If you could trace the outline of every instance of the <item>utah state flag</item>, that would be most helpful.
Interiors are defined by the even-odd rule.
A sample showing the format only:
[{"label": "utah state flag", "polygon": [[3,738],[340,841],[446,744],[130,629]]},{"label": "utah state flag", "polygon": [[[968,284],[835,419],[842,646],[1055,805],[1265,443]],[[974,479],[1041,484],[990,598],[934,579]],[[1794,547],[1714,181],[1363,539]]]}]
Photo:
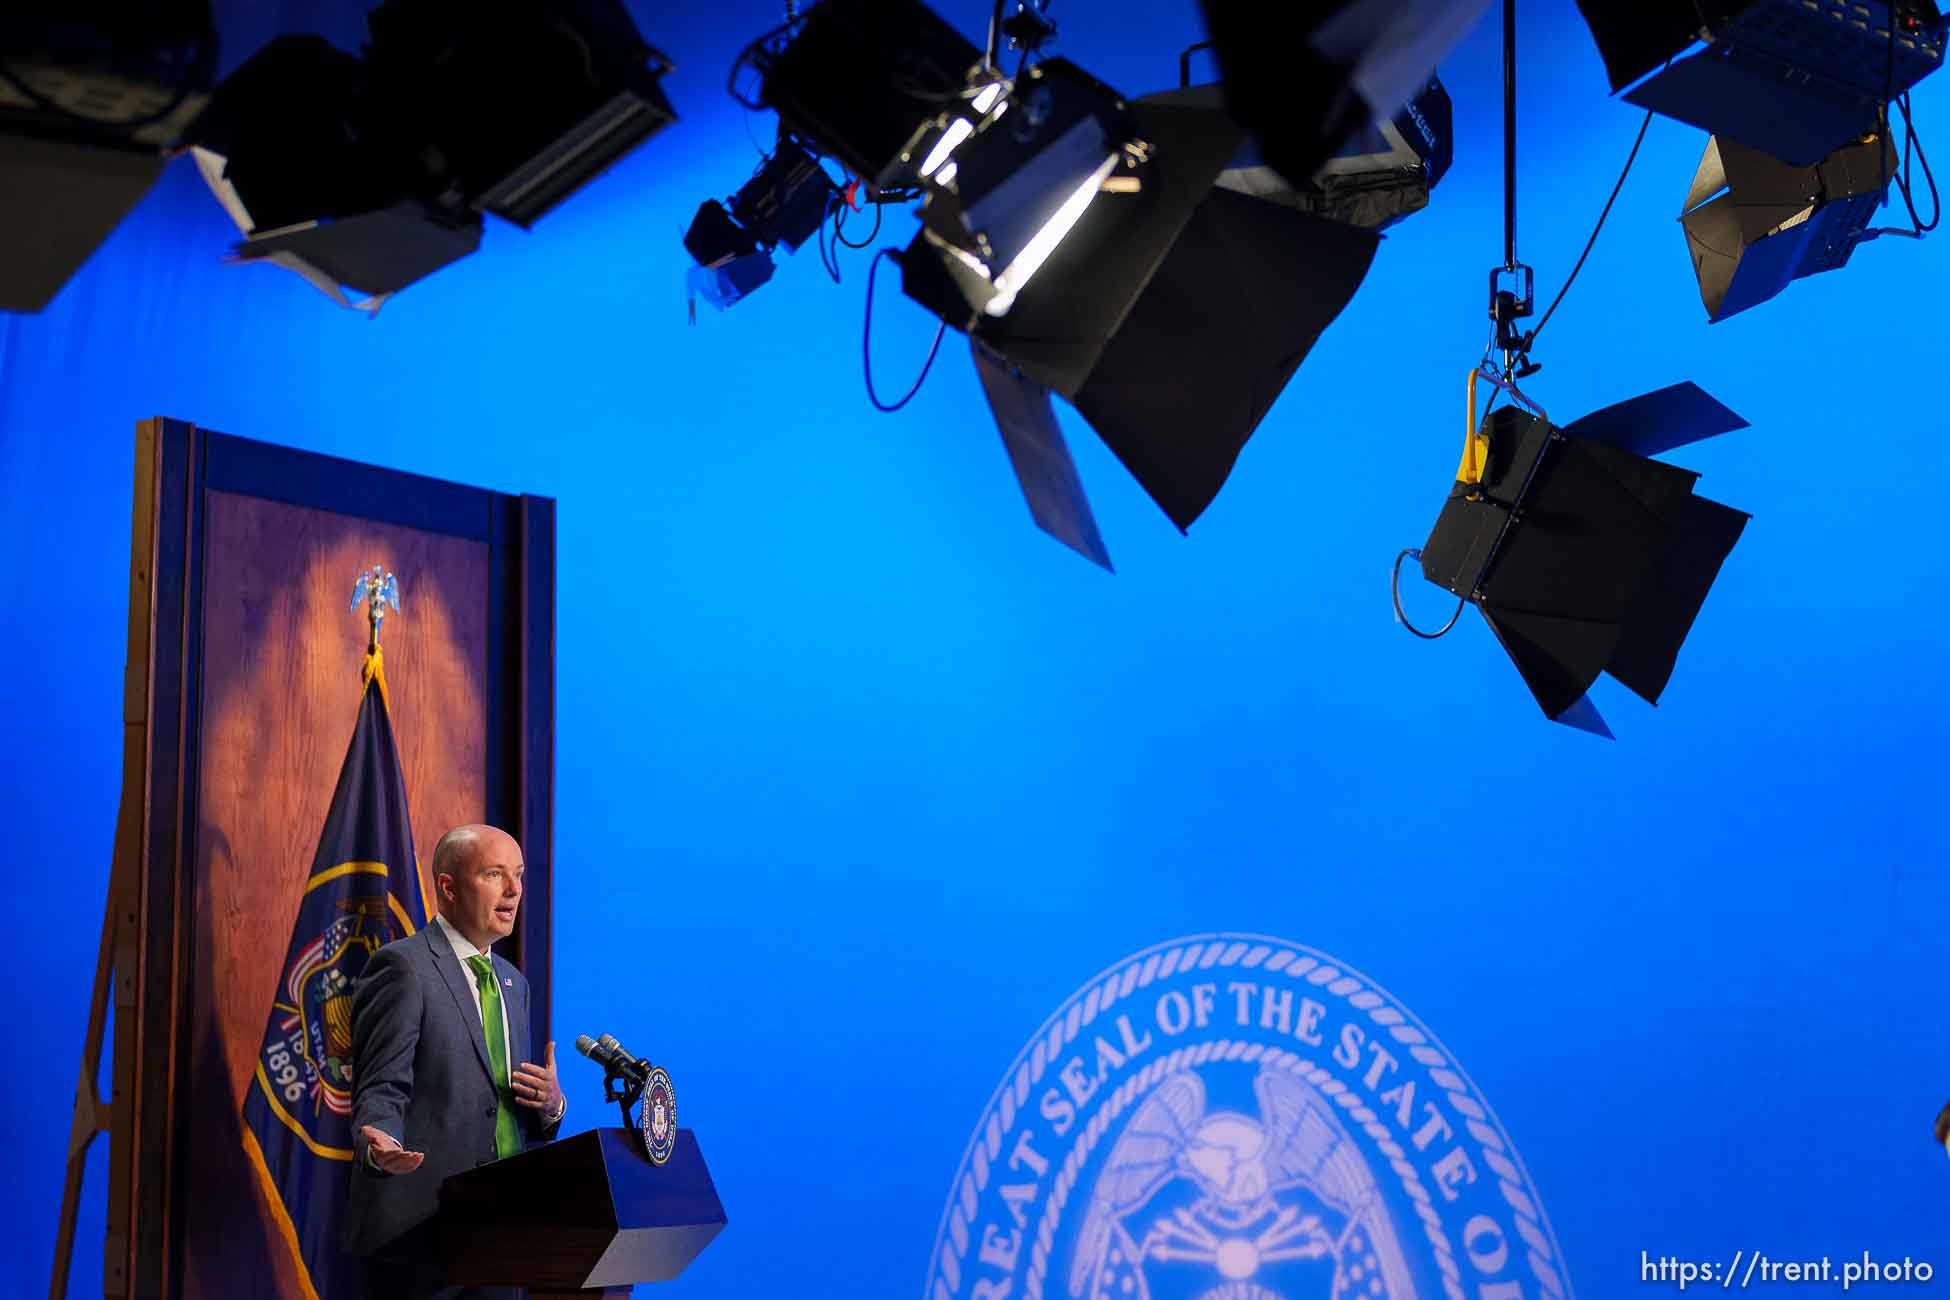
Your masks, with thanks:
[{"label": "utah state flag", "polygon": [[259,1176],[272,1216],[293,1256],[305,1295],[313,1300],[352,1300],[359,1291],[356,1261],[341,1253],[341,1224],[352,1158],[351,987],[373,951],[424,926],[428,917],[416,864],[403,781],[388,714],[384,678],[371,656],[356,723],[310,872],[243,1110],[243,1145]]}]

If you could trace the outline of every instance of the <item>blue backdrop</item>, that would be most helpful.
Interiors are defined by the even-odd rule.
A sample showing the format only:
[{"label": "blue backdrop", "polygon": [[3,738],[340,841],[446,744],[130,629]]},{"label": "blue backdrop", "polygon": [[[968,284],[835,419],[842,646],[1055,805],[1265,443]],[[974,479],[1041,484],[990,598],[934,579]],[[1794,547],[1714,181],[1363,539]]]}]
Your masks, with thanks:
[{"label": "blue backdrop", "polygon": [[[1658,119],[1589,267],[1545,337],[1531,391],[1560,417],[1692,377],[1754,426],[1682,454],[1706,494],[1754,513],[1655,712],[1607,681],[1594,697],[1622,738],[1611,745],[1545,722],[1479,619],[1431,646],[1391,624],[1387,563],[1425,536],[1457,462],[1464,371],[1482,349],[1484,272],[1501,254],[1497,39],[1492,18],[1442,65],[1458,112],[1457,164],[1427,209],[1389,235],[1364,288],[1268,416],[1212,510],[1182,539],[1079,420],[1063,418],[1120,573],[1107,577],[1032,528],[957,338],[908,409],[887,417],[865,403],[858,352],[867,255],[845,251],[837,287],[808,248],[750,300],[687,325],[680,236],[698,200],[735,189],[773,128],[723,96],[729,60],[777,11],[746,0],[713,11],[633,4],[644,34],[679,60],[668,88],[684,118],[528,233],[491,222],[481,252],[402,294],[369,323],[284,273],[220,264],[235,231],[183,161],[43,314],[0,318],[0,673],[14,690],[0,763],[18,978],[0,1148],[9,1153],[0,1293],[43,1289],[116,806],[132,425],[148,415],[560,501],[556,1023],[562,1036],[608,1030],[672,1068],[733,1222],[667,1295],[917,1295],[956,1162],[993,1088],[1040,1022],[1089,977],[1150,943],[1207,930],[1263,931],[1350,961],[1411,1006],[1467,1067],[1519,1145],[1582,1295],[1637,1286],[1641,1251],[1724,1258],[1737,1249],[1929,1257],[1941,1242],[1950,1171],[1928,1128],[1950,1085],[1940,1006],[1944,884],[1941,493],[1950,454],[1937,357],[1949,239],[1880,241],[1759,310],[1708,328],[1675,219],[1706,137]],[[1521,251],[1554,293],[1617,173],[1641,114],[1606,97],[1601,65],[1570,0],[1526,6]],[[1192,0],[1058,5],[1063,52],[1131,94],[1175,83],[1177,51],[1202,35]],[[932,322],[884,277],[872,344],[880,388],[899,392],[925,353]],[[290,4],[249,15],[226,61],[285,24],[356,40],[359,18]],[[98,1291],[103,1162],[96,1149],[72,1293]],[[573,1125],[599,1122],[594,1067],[567,1058]],[[654,882],[673,921],[655,935],[630,923]],[[1409,606],[1422,622],[1446,617],[1448,601],[1413,579]],[[1945,120],[1950,80],[1916,93],[1923,125]],[[647,961],[662,973],[654,1009],[623,995]],[[976,37],[986,5],[945,10]],[[891,215],[881,242],[906,242],[912,221]]]}]

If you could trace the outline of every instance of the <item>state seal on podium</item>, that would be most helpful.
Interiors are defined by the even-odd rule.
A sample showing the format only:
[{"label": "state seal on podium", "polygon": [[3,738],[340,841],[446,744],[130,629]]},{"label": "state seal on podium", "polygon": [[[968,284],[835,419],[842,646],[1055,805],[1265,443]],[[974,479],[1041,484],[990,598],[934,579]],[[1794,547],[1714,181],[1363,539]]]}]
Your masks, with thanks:
[{"label": "state seal on podium", "polygon": [[669,1159],[674,1149],[677,1131],[677,1115],[673,1088],[668,1073],[661,1067],[654,1067],[650,1072],[644,1088],[638,1119],[638,1131],[645,1151],[652,1164],[661,1165]]}]

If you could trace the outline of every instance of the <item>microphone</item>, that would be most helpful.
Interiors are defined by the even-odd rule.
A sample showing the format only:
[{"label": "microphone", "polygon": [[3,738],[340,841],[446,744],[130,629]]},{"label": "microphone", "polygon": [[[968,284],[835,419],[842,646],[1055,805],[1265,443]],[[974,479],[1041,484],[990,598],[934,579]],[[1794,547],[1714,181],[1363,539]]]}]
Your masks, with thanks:
[{"label": "microphone", "polygon": [[652,1069],[651,1065],[630,1055],[612,1035],[606,1034],[594,1039],[587,1035],[578,1036],[575,1046],[579,1052],[604,1067],[606,1072],[624,1075],[640,1082],[647,1081]]}]

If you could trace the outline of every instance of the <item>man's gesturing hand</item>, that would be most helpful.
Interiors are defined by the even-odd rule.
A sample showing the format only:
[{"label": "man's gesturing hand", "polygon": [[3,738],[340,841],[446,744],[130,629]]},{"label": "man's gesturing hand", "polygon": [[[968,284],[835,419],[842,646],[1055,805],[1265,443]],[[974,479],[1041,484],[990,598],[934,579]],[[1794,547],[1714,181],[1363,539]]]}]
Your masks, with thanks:
[{"label": "man's gesturing hand", "polygon": [[382,1171],[391,1174],[405,1174],[416,1170],[424,1160],[424,1152],[406,1151],[396,1139],[371,1125],[366,1125],[360,1130],[368,1142],[370,1161]]},{"label": "man's gesturing hand", "polygon": [[512,1088],[518,1103],[540,1111],[545,1118],[554,1116],[562,1109],[564,1099],[559,1087],[555,1062],[554,1042],[546,1043],[544,1063],[539,1066],[525,1061],[515,1070],[512,1081]]}]

